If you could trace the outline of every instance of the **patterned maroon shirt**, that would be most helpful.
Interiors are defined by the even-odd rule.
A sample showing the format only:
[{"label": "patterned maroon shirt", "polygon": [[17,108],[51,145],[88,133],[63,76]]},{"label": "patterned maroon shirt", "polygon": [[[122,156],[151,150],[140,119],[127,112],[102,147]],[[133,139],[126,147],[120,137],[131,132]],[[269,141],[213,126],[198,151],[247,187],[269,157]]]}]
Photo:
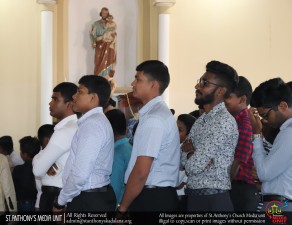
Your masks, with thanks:
[{"label": "patterned maroon shirt", "polygon": [[251,123],[248,114],[248,109],[246,108],[238,113],[235,117],[238,127],[239,134],[238,143],[235,152],[234,159],[240,161],[240,168],[238,173],[235,179],[236,180],[244,181],[251,184],[254,184],[254,178],[252,175],[252,171],[254,164],[252,156],[253,151],[252,136],[253,133]]}]

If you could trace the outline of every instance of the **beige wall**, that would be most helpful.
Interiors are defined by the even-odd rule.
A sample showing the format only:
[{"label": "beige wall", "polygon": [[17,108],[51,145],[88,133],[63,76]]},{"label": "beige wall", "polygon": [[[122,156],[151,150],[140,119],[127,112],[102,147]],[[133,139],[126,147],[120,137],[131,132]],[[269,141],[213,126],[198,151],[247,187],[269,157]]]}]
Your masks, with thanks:
[{"label": "beige wall", "polygon": [[19,148],[18,140],[24,136],[29,135],[35,135],[39,120],[39,81],[40,61],[40,22],[39,5],[33,0],[1,0],[0,15],[0,96],[1,115],[0,118],[0,136],[5,135],[12,135],[14,141],[15,149]]},{"label": "beige wall", "polygon": [[194,87],[196,82],[204,72],[206,63],[214,59],[230,64],[237,70],[239,74],[247,77],[255,88],[261,82],[276,76],[280,76],[286,81],[292,80],[292,0],[283,0],[279,1],[273,0],[195,0],[177,0],[175,6],[171,9],[170,26],[170,70],[171,74],[170,97],[170,106],[176,110],[176,115],[183,113],[187,113],[197,108],[193,101],[195,96],[194,91]]}]

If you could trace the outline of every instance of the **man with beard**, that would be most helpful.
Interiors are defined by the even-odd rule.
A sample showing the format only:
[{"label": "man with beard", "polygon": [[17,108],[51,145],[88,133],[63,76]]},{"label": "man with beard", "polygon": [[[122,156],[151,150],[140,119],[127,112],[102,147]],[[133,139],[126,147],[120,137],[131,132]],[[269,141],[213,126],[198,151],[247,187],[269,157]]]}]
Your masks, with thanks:
[{"label": "man with beard", "polygon": [[206,211],[210,212],[227,211],[233,211],[233,206],[229,194],[231,188],[230,175],[230,171],[238,138],[238,130],[235,119],[227,110],[224,103],[224,99],[229,96],[231,91],[234,89],[238,82],[238,76],[236,71],[228,65],[217,61],[210,61],[206,67],[206,71],[195,86],[196,90],[195,104],[203,106],[205,113],[198,118],[191,129],[189,136],[189,140],[182,147],[183,152],[182,157],[182,163],[185,167],[188,178],[186,192],[188,196],[187,211]]}]

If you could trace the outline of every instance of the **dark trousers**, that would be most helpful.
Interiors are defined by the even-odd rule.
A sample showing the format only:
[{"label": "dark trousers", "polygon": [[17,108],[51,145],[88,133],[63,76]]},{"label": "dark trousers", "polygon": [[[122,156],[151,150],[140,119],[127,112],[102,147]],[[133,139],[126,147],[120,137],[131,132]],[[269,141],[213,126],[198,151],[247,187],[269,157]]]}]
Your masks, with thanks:
[{"label": "dark trousers", "polygon": [[258,191],[255,185],[254,184],[250,184],[243,182],[234,181],[233,183],[232,181],[232,188],[230,192],[230,196],[233,203],[235,213],[236,212],[255,212],[259,203],[260,200]]},{"label": "dark trousers", "polygon": [[205,195],[197,195],[193,196],[189,195],[187,198],[187,211],[194,212],[222,212],[226,211],[231,212],[233,211],[233,206],[230,198],[229,191],[225,191],[227,192],[217,194]]},{"label": "dark trousers", "polygon": [[133,211],[142,212],[144,211],[157,212],[176,211],[178,208],[178,197],[175,188],[171,187],[160,187],[158,188],[144,188],[142,191],[132,203],[129,208],[129,211]]},{"label": "dark trousers", "polygon": [[49,186],[42,186],[42,194],[40,198],[39,209],[39,211],[44,212],[52,212],[53,205],[54,201],[58,196],[60,192],[61,189],[57,187]]},{"label": "dark trousers", "polygon": [[17,201],[17,206],[18,212],[31,212],[35,211],[35,200],[26,200],[24,201]]},{"label": "dark trousers", "polygon": [[67,211],[72,212],[83,212],[87,211],[96,212],[111,212],[115,211],[116,207],[116,199],[115,194],[112,187],[109,184],[108,187],[104,190],[106,191],[97,191],[89,192],[83,191],[77,196],[69,203],[67,205]]},{"label": "dark trousers", "polygon": [[178,211],[183,212],[185,212],[187,209],[187,195],[178,195],[178,201],[179,199],[178,206]]}]

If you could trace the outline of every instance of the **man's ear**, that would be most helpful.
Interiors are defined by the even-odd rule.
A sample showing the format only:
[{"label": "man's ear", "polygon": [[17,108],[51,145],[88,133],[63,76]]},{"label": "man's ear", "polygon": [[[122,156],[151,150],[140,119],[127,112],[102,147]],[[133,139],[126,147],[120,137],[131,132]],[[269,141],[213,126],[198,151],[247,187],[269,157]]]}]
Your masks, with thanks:
[{"label": "man's ear", "polygon": [[225,93],[227,92],[227,88],[225,87],[218,87],[216,91],[216,96],[217,96],[220,97],[218,96],[224,97]]},{"label": "man's ear", "polygon": [[157,80],[153,80],[153,84],[152,88],[153,88],[158,91],[159,94],[160,86],[160,85],[158,81]]},{"label": "man's ear", "polygon": [[245,96],[247,95],[244,95],[240,97],[240,101],[241,105],[242,103],[246,104],[247,97]]},{"label": "man's ear", "polygon": [[67,101],[66,104],[67,109],[69,109],[73,110],[73,101]]},{"label": "man's ear", "polygon": [[97,94],[98,93],[92,93],[92,96],[91,101],[94,105],[99,106],[100,106],[99,103],[99,98]]},{"label": "man's ear", "polygon": [[282,101],[281,101],[278,106],[278,109],[281,111],[285,112],[289,107],[287,103],[288,102]]}]

